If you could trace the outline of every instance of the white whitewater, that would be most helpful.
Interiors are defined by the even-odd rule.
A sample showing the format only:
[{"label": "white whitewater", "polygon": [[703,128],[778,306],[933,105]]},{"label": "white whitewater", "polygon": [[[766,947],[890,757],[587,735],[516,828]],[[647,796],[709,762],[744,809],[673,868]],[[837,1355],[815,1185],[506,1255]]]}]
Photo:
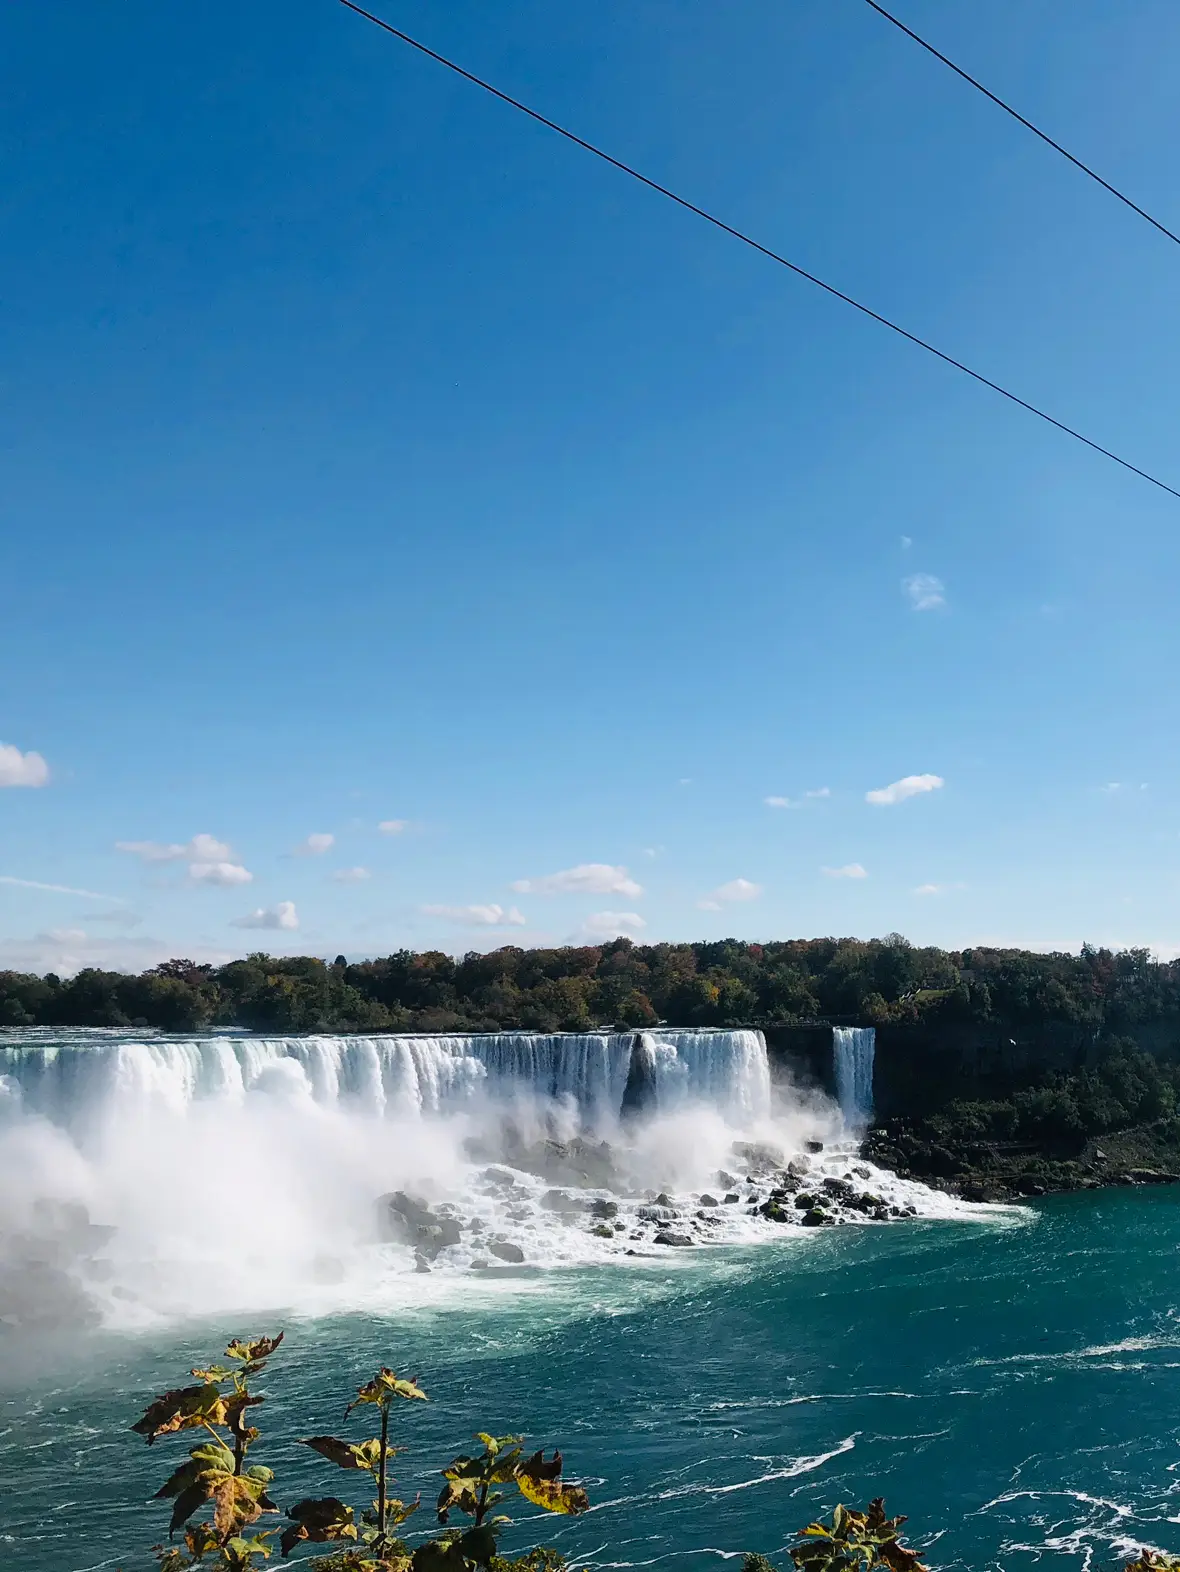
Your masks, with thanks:
[{"label": "white whitewater", "polygon": [[873,1111],[875,1028],[838,1028],[833,1029],[834,1072],[839,1106],[847,1125],[854,1130],[864,1130],[872,1120]]},{"label": "white whitewater", "polygon": [[[677,1233],[681,1244],[745,1245],[811,1233],[761,1215],[780,1165],[794,1155],[816,1185],[858,1174],[892,1215],[963,1215],[963,1205],[859,1163],[848,1125],[832,1103],[772,1082],[765,1041],[753,1031],[434,1036],[146,1037],[114,1032],[19,1030],[0,1034],[0,1325],[24,1325],[59,1293],[96,1306],[106,1325],[138,1327],[186,1316],[277,1309],[315,1315],[358,1308],[385,1314],[487,1291],[537,1292],[537,1268],[681,1263],[701,1252],[669,1247],[660,1234]],[[461,1236],[426,1254],[386,1226],[376,1198],[401,1191]]]}]

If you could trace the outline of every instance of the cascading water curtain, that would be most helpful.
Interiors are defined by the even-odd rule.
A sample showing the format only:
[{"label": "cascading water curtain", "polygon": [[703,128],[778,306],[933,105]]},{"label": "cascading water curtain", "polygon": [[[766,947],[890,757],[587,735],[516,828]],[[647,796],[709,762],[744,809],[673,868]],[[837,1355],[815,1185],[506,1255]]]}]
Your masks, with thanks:
[{"label": "cascading water curtain", "polygon": [[871,1122],[873,1111],[873,1083],[875,1048],[875,1028],[833,1028],[834,1071],[839,1104],[846,1123],[853,1128],[863,1128]]}]

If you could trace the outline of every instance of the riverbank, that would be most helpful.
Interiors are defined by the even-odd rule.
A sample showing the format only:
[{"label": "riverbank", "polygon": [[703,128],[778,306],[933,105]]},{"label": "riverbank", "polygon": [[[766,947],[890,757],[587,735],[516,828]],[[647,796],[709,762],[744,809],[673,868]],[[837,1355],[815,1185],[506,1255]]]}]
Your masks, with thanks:
[{"label": "riverbank", "polygon": [[947,1193],[972,1202],[1005,1202],[1064,1192],[1180,1183],[1180,1132],[1173,1117],[1118,1131],[1109,1131],[1071,1151],[1057,1143],[983,1141],[956,1137],[941,1120],[917,1120],[900,1117],[885,1121],[871,1129],[862,1147],[866,1158],[902,1178],[916,1180]]}]

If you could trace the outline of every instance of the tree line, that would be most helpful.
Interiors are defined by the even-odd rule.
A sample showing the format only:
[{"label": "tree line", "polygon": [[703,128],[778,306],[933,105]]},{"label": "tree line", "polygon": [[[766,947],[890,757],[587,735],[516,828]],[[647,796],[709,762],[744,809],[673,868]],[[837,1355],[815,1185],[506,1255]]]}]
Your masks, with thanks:
[{"label": "tree line", "polygon": [[413,1030],[435,1032],[478,1030],[580,1031],[607,1026],[763,1026],[822,1020],[850,1023],[991,1022],[1022,1028],[1048,1023],[1065,1023],[1113,1034],[1149,1021],[1180,1020],[1180,962],[1156,962],[1146,949],[1109,950],[1085,945],[1078,955],[992,948],[952,951],[912,945],[898,934],[879,939],[825,938],[759,944],[730,940],[707,943],[638,945],[623,937],[602,945],[545,949],[506,948],[456,957],[438,951],[408,952],[356,962],[258,954],[217,967],[178,958],[135,975],[87,968],[68,979],[0,971],[0,1026],[147,1027],[177,1031],[236,1026],[265,1032]]}]

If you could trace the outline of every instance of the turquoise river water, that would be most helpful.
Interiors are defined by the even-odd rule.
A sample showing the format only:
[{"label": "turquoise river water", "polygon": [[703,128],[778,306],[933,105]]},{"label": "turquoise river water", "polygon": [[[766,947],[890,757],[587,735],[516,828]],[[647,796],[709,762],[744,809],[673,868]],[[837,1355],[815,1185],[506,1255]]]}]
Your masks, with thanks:
[{"label": "turquoise river water", "polygon": [[[434,1498],[438,1467],[477,1429],[524,1431],[533,1443],[563,1447],[569,1475],[587,1482],[594,1510],[570,1522],[521,1513],[508,1547],[550,1542],[592,1566],[705,1569],[754,1548],[780,1558],[793,1530],[838,1501],[860,1502],[877,1493],[910,1516],[912,1535],[936,1568],[1106,1568],[1143,1543],[1180,1551],[1180,1194],[1166,1190],[1087,1193],[976,1221],[914,1220],[888,1226],[793,1232],[774,1242],[678,1253],[675,1259],[529,1271],[456,1291],[433,1306],[363,1315],[208,1317],[176,1331],[97,1332],[28,1364],[0,1366],[0,1565],[35,1572],[149,1566],[144,1549],[162,1536],[167,1513],[147,1500],[181,1448],[165,1439],[149,1450],[127,1428],[153,1392],[178,1383],[193,1360],[215,1352],[227,1334],[285,1326],[288,1341],[272,1363],[261,1424],[272,1437],[338,1430],[345,1393],[382,1361],[419,1375],[433,1401],[399,1414],[399,1490]],[[279,1499],[341,1488],[343,1476],[300,1448],[264,1439],[256,1455],[276,1468]]]}]

